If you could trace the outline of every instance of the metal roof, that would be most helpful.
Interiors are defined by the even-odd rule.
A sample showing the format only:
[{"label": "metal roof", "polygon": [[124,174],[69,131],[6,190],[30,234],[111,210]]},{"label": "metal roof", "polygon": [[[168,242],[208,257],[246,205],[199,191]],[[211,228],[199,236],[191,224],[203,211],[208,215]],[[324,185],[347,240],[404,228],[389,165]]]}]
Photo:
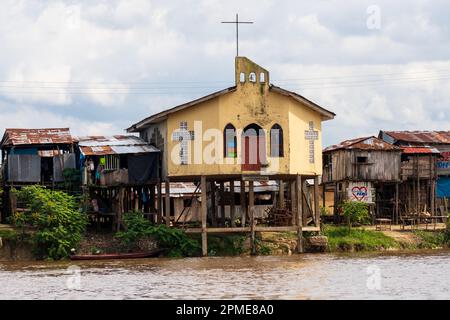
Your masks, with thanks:
[{"label": "metal roof", "polygon": [[86,156],[96,156],[116,154],[131,154],[155,152],[159,152],[159,150],[153,146],[149,145],[147,142],[140,138],[135,136],[116,135],[114,136],[95,136],[79,137],[77,138],[80,150]]},{"label": "metal roof", "polygon": [[424,144],[422,143],[433,144],[450,144],[450,131],[382,131],[379,133],[383,133],[389,136],[398,141],[414,143],[419,143]]},{"label": "metal roof", "polygon": [[[261,192],[278,191],[278,185],[277,181],[271,180],[267,180],[269,181],[255,181],[253,182],[254,188],[254,192]],[[241,191],[240,185],[240,181],[234,181],[234,192],[236,193],[240,193]],[[225,181],[224,186],[227,191],[231,190],[230,189],[230,183]],[[245,188],[247,193],[249,189],[248,185],[247,184]]]},{"label": "metal roof", "polygon": [[401,149],[380,139],[373,136],[367,137],[362,137],[343,141],[338,144],[330,146],[324,149],[323,152],[327,152],[339,150],[343,149],[350,150],[370,150],[393,151],[401,151]]},{"label": "metal roof", "polygon": [[20,129],[16,128],[12,129],[10,128],[5,130],[0,146],[34,145],[59,144],[73,144],[73,139],[68,128],[55,128],[33,129]]},{"label": "metal roof", "polygon": [[403,151],[403,153],[408,154],[438,154],[441,152],[435,148],[431,147],[402,147]]},{"label": "metal roof", "polygon": [[[133,125],[127,129],[126,128],[127,132],[137,132],[141,129],[153,123],[157,123],[167,118],[169,114],[177,112],[198,104],[232,92],[236,91],[236,85],[228,88],[218,91],[200,98],[180,105],[163,111],[155,114]],[[296,93],[270,84],[269,90],[292,98],[299,102],[300,102],[322,115],[323,120],[328,120],[333,119],[335,115],[333,112],[329,111],[315,103]]]},{"label": "metal roof", "polygon": [[[195,193],[196,191],[198,194],[199,197],[200,195],[200,188],[197,189],[197,187],[194,183],[176,182],[170,182],[170,193],[171,197],[181,197],[186,195],[189,196]],[[161,190],[161,194],[163,195],[165,194],[165,190],[164,186]]]}]

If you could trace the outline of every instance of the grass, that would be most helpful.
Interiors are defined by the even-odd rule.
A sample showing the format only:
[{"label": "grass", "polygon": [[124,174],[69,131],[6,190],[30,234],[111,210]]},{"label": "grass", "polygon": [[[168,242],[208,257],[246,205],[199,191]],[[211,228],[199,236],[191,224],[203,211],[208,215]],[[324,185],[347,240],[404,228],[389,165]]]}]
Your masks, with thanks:
[{"label": "grass", "polygon": [[445,231],[432,231],[417,230],[413,233],[421,239],[420,245],[419,243],[419,248],[430,249],[441,248],[447,246],[447,240]]},{"label": "grass", "polygon": [[387,236],[381,232],[361,229],[350,229],[345,226],[331,226],[325,226],[324,235],[328,237],[328,246],[330,251],[371,251],[388,249],[399,248],[400,244],[392,238]]},{"label": "grass", "polygon": [[0,230],[0,237],[4,239],[16,239],[18,235],[16,231],[15,230],[3,229],[5,230]]}]

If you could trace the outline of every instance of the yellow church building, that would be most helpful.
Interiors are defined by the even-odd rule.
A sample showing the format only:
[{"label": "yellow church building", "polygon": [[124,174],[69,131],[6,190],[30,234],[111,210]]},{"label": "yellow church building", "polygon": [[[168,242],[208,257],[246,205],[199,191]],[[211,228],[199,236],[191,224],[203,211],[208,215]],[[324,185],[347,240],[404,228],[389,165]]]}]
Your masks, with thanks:
[{"label": "yellow church building", "polygon": [[[189,230],[203,233],[205,255],[207,252],[206,245],[207,233],[236,231],[241,232],[250,231],[253,238],[256,231],[297,230],[299,234],[299,252],[303,247],[301,233],[306,230],[317,231],[320,218],[318,200],[318,176],[322,174],[322,122],[333,119],[335,114],[300,95],[271,84],[269,72],[246,57],[235,57],[235,85],[225,89],[155,114],[131,126],[127,131],[140,134],[142,138],[161,150],[161,176],[166,185],[165,210],[165,223],[170,224],[169,182],[179,181],[199,183],[202,209],[202,228]],[[253,191],[255,182],[274,180],[278,182],[278,191],[273,197],[273,207],[268,213],[264,225],[258,226],[258,219],[254,217],[255,195]],[[232,210],[228,219],[220,208],[226,202]],[[236,201],[243,208],[241,217],[234,216]],[[240,185],[240,196],[235,197],[234,189]],[[307,194],[310,189],[314,190],[313,195]],[[158,207],[162,213],[162,202]]]}]

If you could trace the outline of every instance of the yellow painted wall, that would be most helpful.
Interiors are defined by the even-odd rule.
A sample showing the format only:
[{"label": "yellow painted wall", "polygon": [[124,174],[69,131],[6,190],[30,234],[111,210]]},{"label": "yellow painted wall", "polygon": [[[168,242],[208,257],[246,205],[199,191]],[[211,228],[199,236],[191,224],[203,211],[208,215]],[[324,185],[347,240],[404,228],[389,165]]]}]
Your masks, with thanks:
[{"label": "yellow painted wall", "polygon": [[[322,144],[321,115],[309,108],[298,103],[293,103],[290,108],[289,113],[289,126],[291,134],[290,153],[290,174],[322,174]],[[309,158],[309,141],[305,139],[305,131],[309,129],[309,121],[314,121],[314,131],[318,131],[318,140],[314,141],[314,149],[315,153],[314,158],[314,164],[310,163]]]},{"label": "yellow painted wall", "polygon": [[[226,159],[235,162],[234,164],[223,164],[223,130],[228,123],[233,124],[238,132],[238,158],[241,154],[241,144],[240,133],[248,125],[254,122],[266,130],[266,152],[269,165],[258,172],[264,174],[276,173],[281,174],[320,174],[322,166],[321,146],[321,115],[291,98],[269,90],[269,75],[267,71],[245,58],[238,57],[236,63],[236,76],[237,86],[236,91],[223,95],[189,108],[170,114],[167,119],[168,137],[168,176],[234,174],[242,174],[241,163],[236,164],[237,159]],[[190,141],[190,165],[179,165],[172,161],[172,153],[175,147],[179,145],[179,141],[172,141],[172,132],[179,128],[181,121],[187,121],[189,130],[194,130],[194,121],[201,121],[203,132],[195,132],[195,142],[201,144],[203,151],[211,142],[200,141],[200,136],[208,129],[214,128],[219,130],[218,156],[219,164],[195,164],[193,155],[194,143]],[[283,129],[284,151],[284,157],[278,158],[270,158],[270,129],[277,122]],[[309,164],[308,143],[304,136],[304,131],[308,129],[309,121],[314,121],[314,129],[319,131],[319,139],[315,143],[315,164]],[[256,83],[252,83],[247,80],[250,71],[255,71],[257,79]],[[240,83],[239,79],[241,71],[246,74],[246,83]],[[264,73],[265,83],[259,83],[260,73]]]}]

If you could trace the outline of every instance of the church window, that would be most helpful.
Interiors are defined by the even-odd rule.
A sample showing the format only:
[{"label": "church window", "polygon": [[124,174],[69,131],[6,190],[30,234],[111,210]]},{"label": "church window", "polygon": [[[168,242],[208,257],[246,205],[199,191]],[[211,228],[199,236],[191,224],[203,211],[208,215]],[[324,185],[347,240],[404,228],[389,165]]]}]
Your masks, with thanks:
[{"label": "church window", "polygon": [[224,157],[229,158],[237,158],[237,142],[236,131],[235,127],[231,124],[227,124],[224,130]]},{"label": "church window", "polygon": [[249,75],[249,81],[255,83],[256,81],[256,74],[253,72],[252,71]]},{"label": "church window", "polygon": [[284,156],[283,147],[283,131],[280,125],[278,124],[274,124],[271,129],[270,134],[270,151],[271,157],[282,157]]},{"label": "church window", "polygon": [[260,74],[260,81],[259,79],[260,83],[265,83],[265,74],[266,73],[262,72]]},{"label": "church window", "polygon": [[246,73],[242,72],[240,74],[240,82],[243,83],[245,82],[245,74]]}]

